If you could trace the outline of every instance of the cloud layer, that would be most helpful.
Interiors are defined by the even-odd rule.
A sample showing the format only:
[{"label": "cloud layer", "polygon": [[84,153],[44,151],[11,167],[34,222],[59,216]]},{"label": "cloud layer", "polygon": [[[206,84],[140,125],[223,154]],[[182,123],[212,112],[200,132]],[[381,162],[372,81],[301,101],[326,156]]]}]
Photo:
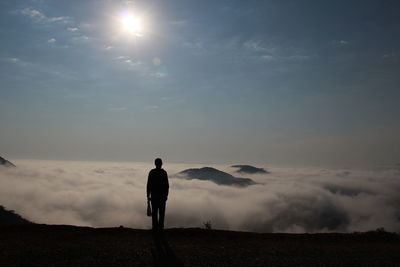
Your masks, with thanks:
[{"label": "cloud layer", "polygon": [[[345,232],[370,230],[382,227],[390,231],[400,231],[400,171],[395,169],[375,170],[343,170],[339,169],[268,167],[270,174],[249,175],[259,184],[243,188],[217,185],[209,181],[187,180],[173,176],[184,169],[204,166],[193,164],[166,164],[165,168],[170,176],[170,196],[167,204],[166,227],[201,227],[203,222],[211,221],[213,228],[265,232],[323,232],[336,231]],[[24,217],[37,223],[87,225],[91,226],[123,226],[146,229],[150,227],[150,220],[146,215],[145,187],[148,171],[152,168],[152,164],[138,163],[85,162],[46,161],[20,161],[15,162],[18,168],[0,168],[0,204],[19,213]],[[235,169],[227,166],[213,165],[211,166],[233,174]]]}]

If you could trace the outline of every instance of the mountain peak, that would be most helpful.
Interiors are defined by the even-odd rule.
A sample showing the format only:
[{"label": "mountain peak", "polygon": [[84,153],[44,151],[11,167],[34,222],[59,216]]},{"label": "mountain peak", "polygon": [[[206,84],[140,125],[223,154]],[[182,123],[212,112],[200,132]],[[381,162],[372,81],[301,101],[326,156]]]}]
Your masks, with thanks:
[{"label": "mountain peak", "polygon": [[263,168],[259,168],[249,165],[233,165],[230,167],[237,168],[239,169],[235,172],[242,173],[254,174],[257,173],[271,173]]},{"label": "mountain peak", "polygon": [[16,167],[14,164],[0,156],[0,164],[1,166],[12,167]]},{"label": "mountain peak", "polygon": [[213,182],[219,185],[228,185],[235,186],[244,187],[255,184],[257,183],[248,178],[241,178],[235,177],[230,174],[211,167],[205,167],[201,168],[195,168],[187,169],[177,174],[181,177],[191,180],[191,179],[208,180]]}]

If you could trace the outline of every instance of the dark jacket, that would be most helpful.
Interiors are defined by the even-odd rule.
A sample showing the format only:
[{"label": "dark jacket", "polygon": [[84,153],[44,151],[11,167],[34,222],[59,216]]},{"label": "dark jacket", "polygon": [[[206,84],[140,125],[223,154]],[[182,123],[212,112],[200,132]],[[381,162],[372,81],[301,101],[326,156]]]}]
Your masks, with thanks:
[{"label": "dark jacket", "polygon": [[147,197],[152,199],[152,201],[156,201],[158,200],[162,201],[166,201],[168,196],[169,190],[169,185],[167,172],[163,169],[159,169],[155,168],[150,171],[148,176],[147,187]]}]

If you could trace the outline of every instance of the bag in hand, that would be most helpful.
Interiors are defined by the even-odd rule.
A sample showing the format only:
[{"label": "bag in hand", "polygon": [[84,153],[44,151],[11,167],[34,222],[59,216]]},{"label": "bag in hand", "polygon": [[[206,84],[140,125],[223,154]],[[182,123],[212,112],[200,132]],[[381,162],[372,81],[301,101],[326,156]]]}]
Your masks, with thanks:
[{"label": "bag in hand", "polygon": [[152,212],[150,202],[148,199],[147,204],[147,216],[152,216]]}]

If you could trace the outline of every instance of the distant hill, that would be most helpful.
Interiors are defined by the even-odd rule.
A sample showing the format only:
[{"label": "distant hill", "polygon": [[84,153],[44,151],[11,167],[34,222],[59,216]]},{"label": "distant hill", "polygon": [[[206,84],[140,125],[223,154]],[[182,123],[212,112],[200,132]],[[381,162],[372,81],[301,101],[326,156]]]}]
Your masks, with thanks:
[{"label": "distant hill", "polygon": [[178,177],[187,179],[192,180],[190,179],[208,180],[213,182],[219,185],[225,185],[245,187],[251,185],[255,184],[257,183],[248,178],[241,178],[235,177],[227,173],[216,169],[211,167],[204,167],[202,168],[195,168],[187,169],[179,173],[178,172]]},{"label": "distant hill", "polygon": [[3,206],[0,206],[0,226],[18,225],[25,224],[29,224],[33,223],[23,218],[19,215],[14,212],[15,211],[5,209]]},{"label": "distant hill", "polygon": [[12,167],[16,167],[14,164],[7,160],[2,157],[0,157],[0,166]]},{"label": "distant hill", "polygon": [[271,173],[263,168],[259,168],[249,165],[233,165],[230,167],[237,168],[239,169],[235,172],[242,173],[254,174],[259,173]]}]

